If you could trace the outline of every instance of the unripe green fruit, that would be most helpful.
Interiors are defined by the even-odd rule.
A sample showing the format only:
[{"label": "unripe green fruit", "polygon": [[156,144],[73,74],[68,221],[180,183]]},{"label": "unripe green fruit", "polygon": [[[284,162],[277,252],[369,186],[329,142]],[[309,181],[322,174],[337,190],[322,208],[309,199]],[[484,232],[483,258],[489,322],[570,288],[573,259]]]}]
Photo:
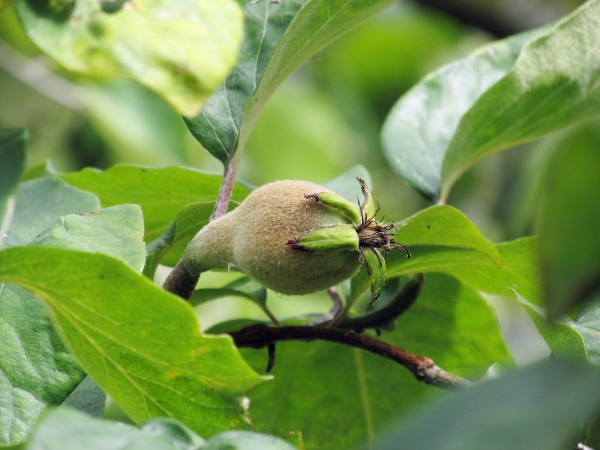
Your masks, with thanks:
[{"label": "unripe green fruit", "polygon": [[324,252],[311,252],[290,248],[288,242],[318,228],[353,223],[350,219],[338,209],[326,205],[304,196],[331,191],[321,186],[305,181],[278,181],[263,186],[255,190],[233,211],[211,222],[198,233],[187,248],[184,258],[187,267],[192,271],[198,273],[215,268],[240,270],[274,291],[289,295],[302,295],[326,289],[354,275],[360,266],[357,237],[357,250],[336,250]]}]

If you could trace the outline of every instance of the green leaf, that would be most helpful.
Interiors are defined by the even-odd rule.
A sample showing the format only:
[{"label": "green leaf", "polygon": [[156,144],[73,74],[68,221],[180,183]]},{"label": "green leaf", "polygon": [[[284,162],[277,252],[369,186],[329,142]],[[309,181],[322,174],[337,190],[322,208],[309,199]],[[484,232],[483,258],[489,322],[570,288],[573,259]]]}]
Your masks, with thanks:
[{"label": "green leaf", "polygon": [[[398,252],[392,252],[386,256],[387,276],[389,278],[418,273],[439,272],[451,275],[474,290],[504,296],[511,295],[510,289],[514,288],[536,303],[540,303],[540,273],[538,265],[537,240],[530,238],[524,238],[496,245],[502,260],[502,267],[497,267],[490,258],[481,252],[457,249],[434,247],[410,247],[414,258],[408,259]],[[368,288],[370,282],[362,270],[352,280],[352,297],[355,298]]]},{"label": "green leaf", "polygon": [[533,31],[520,34],[485,46],[465,58],[449,64],[430,74],[398,100],[388,116],[382,130],[382,145],[386,156],[393,170],[412,187],[426,197],[433,199],[439,196],[443,161],[462,118],[479,98],[484,93],[511,69],[523,45],[530,39],[542,31]]},{"label": "green leaf", "polygon": [[[11,393],[0,404],[1,409],[5,412],[0,418],[0,429],[10,442],[17,442],[25,436],[29,428],[48,407],[57,406],[65,402],[96,411],[103,409],[104,393],[80,383],[85,375],[63,344],[53,328],[47,312],[38,298],[18,286],[2,283],[0,289],[2,326],[5,330],[1,334],[0,346],[7,350],[0,362],[1,373],[5,376],[1,379],[2,391]],[[45,230],[29,245],[76,249],[107,254],[122,259],[140,271],[144,261],[145,248],[142,239],[143,229],[141,213],[138,206],[124,205],[84,216],[74,215],[62,217],[56,225]],[[69,199],[77,201],[80,194],[88,194],[66,186],[62,182],[54,180],[60,186],[64,201],[68,204]],[[48,218],[58,213],[49,209],[45,212]],[[52,208],[52,202],[45,207]],[[75,274],[81,271],[73,269]]]},{"label": "green leaf", "polygon": [[55,177],[45,177],[47,178],[36,179],[20,184],[15,197],[16,203],[14,216],[9,226],[4,246],[24,245],[34,239],[40,232],[54,224],[61,216],[71,214],[81,214],[100,209],[100,204],[97,197],[89,192],[85,192],[70,186]]},{"label": "green leaf", "polygon": [[251,450],[296,450],[298,449],[283,440],[276,437],[258,433],[245,431],[230,431],[219,434],[208,441],[206,446],[201,448],[203,450],[226,450],[230,449]]},{"label": "green leaf", "polygon": [[223,430],[246,427],[241,398],[246,391],[263,380],[246,365],[229,337],[204,337],[200,335],[194,311],[189,304],[159,288],[118,260],[99,253],[86,253],[60,249],[25,247],[0,251],[0,279],[21,285],[41,297],[52,312],[53,321],[62,338],[87,373],[138,423],[158,416],[177,417],[197,432],[209,436]]},{"label": "green leaf", "polygon": [[69,70],[85,74],[132,78],[147,86],[165,98],[182,114],[188,116],[196,115],[209,94],[221,84],[235,63],[242,36],[242,15],[238,4],[231,0],[219,0],[172,2],[153,0],[113,4],[96,0],[60,1],[40,3],[33,0],[17,0],[16,7],[22,24],[29,37],[46,52]]},{"label": "green leaf", "polygon": [[600,135],[597,125],[592,123],[576,128],[557,143],[557,151],[553,156],[544,176],[544,187],[541,211],[537,221],[537,232],[540,237],[540,260],[543,272],[544,297],[549,315],[555,317],[565,314],[600,288],[600,239],[596,224],[600,223],[600,204],[597,199],[600,188],[600,154],[598,146]]},{"label": "green leaf", "polygon": [[549,360],[512,372],[503,377],[462,390],[436,404],[404,424],[396,425],[396,430],[376,443],[375,448],[385,450],[404,448],[419,448],[453,450],[505,449],[530,448],[550,450],[559,450],[577,447],[577,436],[581,431],[581,422],[592,419],[600,412],[600,374],[597,369],[558,360]]},{"label": "green leaf", "polygon": [[[97,194],[104,207],[128,203],[141,205],[145,222],[145,240],[148,242],[158,237],[172,222],[182,208],[191,203],[211,203],[199,213],[195,220],[199,224],[205,219],[208,210],[217,199],[222,177],[217,175],[180,167],[156,168],[149,168],[127,165],[116,165],[105,171],[88,168],[81,171],[60,175],[68,183]],[[232,197],[233,204],[241,202],[250,191],[239,183],[234,186]],[[194,207],[194,213],[198,212]]]},{"label": "green leaf", "polygon": [[524,47],[513,68],[478,100],[463,118],[447,152],[442,169],[442,196],[446,195],[455,179],[469,166],[475,162],[493,153],[521,142],[535,138],[587,117],[597,114],[600,103],[600,47],[596,44],[600,39],[600,28],[597,21],[600,14],[600,0],[590,0]]},{"label": "green leaf", "polygon": [[104,414],[106,399],[106,393],[95,383],[91,377],[86,376],[73,392],[65,399],[61,406],[77,409],[91,416],[100,417]]},{"label": "green leaf", "polygon": [[499,268],[502,262],[500,254],[492,242],[485,238],[479,229],[461,212],[453,207],[444,205],[445,206],[434,206],[421,211],[410,217],[401,223],[399,232],[396,240],[408,246],[415,245],[454,247],[475,250],[487,255]]},{"label": "green leaf", "polygon": [[32,241],[31,245],[79,250],[104,253],[120,259],[127,264],[134,270],[141,271],[144,266],[146,250],[143,240],[143,219],[140,207],[136,205],[120,205],[81,215],[70,215],[62,217],[53,227],[47,229]]},{"label": "green leaf", "polygon": [[362,0],[289,0],[278,2],[263,0],[256,2],[246,2],[244,6],[245,34],[237,65],[230,76],[215,94],[209,99],[200,115],[186,122],[192,133],[207,150],[225,165],[239,148],[243,148],[259,113],[273,92],[288,75],[319,50],[391,2],[387,0],[366,1]]},{"label": "green leaf", "polygon": [[600,365],[600,296],[585,304],[579,312],[575,320],[573,320],[567,316],[559,317],[552,321],[548,320],[544,309],[531,303],[515,291],[517,298],[530,316],[554,355]]},{"label": "green leaf", "polygon": [[0,246],[1,246],[10,223],[14,212],[14,202],[11,197],[16,188],[25,166],[25,146],[27,139],[27,132],[22,129],[0,129],[0,172],[2,175],[0,178]]},{"label": "green leaf", "polygon": [[[336,344],[325,342],[279,342],[277,346],[273,381],[258,386],[250,392],[252,421],[261,432],[282,435],[290,430],[301,429],[307,448],[326,449],[365,448],[359,444],[388,428],[390,420],[400,415],[409,416],[433,399],[445,395],[440,389],[419,383],[405,368],[376,355]],[[427,277],[422,293],[412,307],[398,319],[398,327],[392,332],[383,332],[381,339],[406,350],[432,358],[443,369],[461,376],[480,377],[490,365],[497,363],[511,365],[512,361],[504,343],[493,311],[484,299],[450,277],[431,274]],[[244,356],[263,371],[268,357],[264,351],[246,350]]]},{"label": "green leaf", "polygon": [[0,445],[16,444],[24,439],[32,426],[47,408],[60,405],[83,379],[85,375],[53,329],[50,319],[44,306],[37,297],[18,286],[0,282],[0,412]]},{"label": "green leaf", "polygon": [[61,408],[46,415],[34,430],[27,443],[26,450],[122,450],[126,449],[131,450],[196,450],[204,447],[205,441],[183,425],[168,419],[157,419],[148,422],[140,429],[130,425],[106,420],[100,420],[73,410]]},{"label": "green leaf", "polygon": [[254,432],[235,431],[225,432],[213,437],[207,442],[184,425],[172,419],[155,419],[147,422],[139,429],[130,425],[104,420],[95,419],[71,410],[58,410],[47,415],[35,429],[26,448],[28,450],[80,450],[84,448],[88,450],[155,450],[219,450],[232,449],[255,450],[294,450],[294,448],[281,439]]}]

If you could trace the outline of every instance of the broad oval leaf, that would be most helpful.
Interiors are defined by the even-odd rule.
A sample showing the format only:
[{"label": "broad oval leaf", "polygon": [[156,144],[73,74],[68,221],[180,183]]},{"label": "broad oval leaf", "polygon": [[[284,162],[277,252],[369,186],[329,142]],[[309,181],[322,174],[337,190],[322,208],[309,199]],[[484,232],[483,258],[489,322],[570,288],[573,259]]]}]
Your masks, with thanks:
[{"label": "broad oval leaf", "polygon": [[500,254],[492,242],[485,238],[479,229],[460,211],[452,206],[442,205],[431,207],[421,211],[410,217],[399,224],[399,230],[396,240],[406,245],[421,245],[463,248],[478,251],[488,256],[497,266],[501,266],[501,258]]},{"label": "broad oval leaf", "polygon": [[446,197],[452,184],[463,171],[475,162],[493,153],[569,125],[574,122],[600,113],[600,28],[597,23],[600,12],[600,0],[590,0],[574,12],[557,23],[544,33],[526,44],[514,65],[507,75],[481,96],[464,117],[448,149],[442,168],[442,197]]},{"label": "broad oval leaf", "polygon": [[243,360],[228,336],[202,336],[192,307],[181,299],[161,289],[120,261],[102,254],[41,247],[23,247],[0,250],[0,279],[20,285],[42,298],[52,313],[53,322],[65,342],[85,371],[114,398],[128,415],[138,422],[157,417],[176,417],[202,435],[208,436],[234,428],[246,428],[242,398],[246,391],[263,381]]},{"label": "broad oval leaf", "polygon": [[[386,256],[387,272],[389,278],[418,273],[429,273],[436,272],[451,275],[474,290],[504,296],[511,295],[510,289],[517,289],[537,304],[541,302],[541,276],[539,266],[536,239],[524,238],[496,245],[502,261],[502,266],[498,267],[489,257],[482,253],[477,251],[449,248],[424,246],[411,248],[413,259],[408,259],[398,252],[394,252]],[[361,271],[352,280],[352,299],[356,299],[370,284],[365,272]]]},{"label": "broad oval leaf", "polygon": [[445,155],[462,118],[482,94],[507,73],[513,65],[524,43],[536,33],[527,32],[485,46],[465,58],[449,64],[430,74],[400,98],[389,114],[383,126],[381,139],[384,153],[394,171],[412,187],[426,197],[435,200],[440,192],[442,167]]},{"label": "broad oval leaf", "polygon": [[[105,396],[99,388],[95,388],[91,404],[90,397],[77,394],[85,387],[80,384],[85,374],[65,347],[52,326],[47,310],[36,296],[18,286],[0,283],[0,313],[1,320],[0,347],[6,350],[0,360],[0,384],[5,395],[0,397],[0,408],[3,412],[0,418],[0,440],[4,444],[17,442],[23,439],[32,425],[47,408],[59,406],[65,402],[91,410],[102,410]],[[29,244],[105,253],[121,259],[135,269],[141,270],[144,260],[143,225],[140,208],[135,205],[124,205],[86,215],[71,215],[60,218],[56,225],[45,230]],[[50,202],[44,206],[46,218],[57,217],[66,204],[70,209],[85,207],[85,202],[79,206],[80,194],[91,195],[64,185],[56,179],[63,204],[57,205]],[[19,202],[17,212],[35,205],[35,201]],[[18,225],[14,232],[20,232]],[[43,182],[41,186],[49,186]]]},{"label": "broad oval leaf", "polygon": [[35,238],[40,232],[54,224],[61,216],[71,214],[81,214],[100,209],[100,203],[95,195],[70,186],[55,177],[44,177],[46,178],[34,179],[20,184],[15,194],[15,210],[7,231],[3,246],[25,245]]},{"label": "broad oval leaf", "polygon": [[140,207],[136,205],[120,205],[80,215],[72,215],[64,216],[53,226],[47,229],[35,238],[29,245],[61,248],[103,253],[122,260],[134,270],[141,271],[145,263],[146,250],[143,240],[143,219]]},{"label": "broad oval leaf", "polygon": [[182,2],[166,2],[158,0],[131,0],[127,2],[104,2],[97,0],[38,2],[34,0],[17,0],[16,5],[20,20],[29,37],[46,52],[69,70],[93,75],[116,76],[132,78],[147,86],[165,98],[183,115],[192,116],[197,114],[206,98],[225,78],[234,65],[242,36],[242,14],[237,2],[230,0],[198,0]]},{"label": "broad oval leaf", "polygon": [[[145,227],[145,238],[148,242],[160,236],[176,217],[181,209],[188,204],[201,202],[215,204],[223,176],[181,167],[153,168],[118,164],[105,171],[88,168],[59,176],[68,183],[96,194],[104,207],[122,204],[137,204],[141,206],[144,215]],[[234,204],[242,201],[250,191],[238,182],[234,187],[232,197]],[[196,216],[197,224],[202,220]],[[205,214],[209,209],[203,209]]]},{"label": "broad oval leaf", "polygon": [[239,148],[243,148],[257,116],[273,92],[282,81],[313,54],[391,2],[391,0],[290,0],[274,2],[269,0],[244,1],[245,33],[237,65],[229,77],[208,101],[199,116],[186,121],[192,133],[207,150],[224,164],[230,160]]},{"label": "broad oval leaf", "polygon": [[558,23],[512,37],[487,46],[466,58],[451,64],[432,74],[401,98],[388,118],[382,136],[384,148],[392,167],[413,187],[431,199],[447,198],[450,188],[459,175],[478,160],[516,144],[545,134],[597,113],[600,102],[600,51],[597,43],[600,39],[600,29],[597,25],[597,18],[600,13],[600,1],[591,0]]}]

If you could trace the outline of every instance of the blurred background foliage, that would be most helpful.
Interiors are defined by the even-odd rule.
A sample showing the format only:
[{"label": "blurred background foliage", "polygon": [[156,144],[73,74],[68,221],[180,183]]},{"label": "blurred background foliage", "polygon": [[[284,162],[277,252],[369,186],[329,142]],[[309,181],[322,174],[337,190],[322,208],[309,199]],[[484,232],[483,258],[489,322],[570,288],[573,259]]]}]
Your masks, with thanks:
[{"label": "blurred background foliage", "polygon": [[[239,172],[239,178],[255,186],[278,179],[295,178],[324,183],[358,163],[366,167],[372,175],[372,187],[386,216],[397,221],[429,205],[427,201],[407,186],[391,171],[382,153],[379,135],[384,120],[395,101],[424,75],[443,64],[468,54],[483,43],[554,21],[584,3],[576,0],[432,0],[400,1],[335,42],[303,66],[277,90],[262,113],[248,141]],[[118,162],[152,165],[185,165],[220,173],[223,167],[190,136],[179,115],[152,92],[131,81],[81,79],[65,72],[41,52],[25,37],[10,5],[0,15],[0,128],[25,127],[30,131],[29,165],[50,161],[58,171],[72,171],[87,166],[106,168]],[[460,209],[495,243],[534,233],[539,209],[539,193],[545,184],[543,174],[555,155],[577,147],[588,135],[573,127],[487,159],[466,173],[453,189],[449,202]],[[547,348],[515,299],[493,300],[518,363],[547,354]],[[226,299],[217,305],[203,304],[203,328],[225,319],[223,311],[244,310],[249,317],[263,314],[256,306],[238,299]],[[307,299],[301,307],[312,310],[316,302],[324,310],[330,306],[325,295]],[[201,280],[206,286],[223,284],[223,274]],[[280,310],[275,300],[271,309],[291,314],[289,301]],[[597,128],[599,124],[591,123],[587,127]]]}]

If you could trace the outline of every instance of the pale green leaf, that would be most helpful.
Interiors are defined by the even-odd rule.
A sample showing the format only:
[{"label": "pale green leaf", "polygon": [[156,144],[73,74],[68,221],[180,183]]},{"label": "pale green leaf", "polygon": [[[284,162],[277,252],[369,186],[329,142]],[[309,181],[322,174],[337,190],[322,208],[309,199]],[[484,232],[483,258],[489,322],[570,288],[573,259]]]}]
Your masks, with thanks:
[{"label": "pale green leaf", "polygon": [[34,179],[19,185],[15,198],[16,203],[13,217],[8,229],[5,246],[25,245],[35,238],[40,232],[54,224],[61,216],[71,214],[81,214],[90,212],[101,208],[97,197],[89,192],[85,192],[70,186],[58,179],[53,177]]},{"label": "pale green leaf", "polygon": [[146,250],[143,240],[143,219],[140,207],[136,205],[120,205],[81,215],[72,215],[64,216],[52,227],[47,229],[32,241],[31,245],[79,250],[104,253],[122,260],[134,270],[141,271],[144,266]]},{"label": "pale green leaf", "polygon": [[26,450],[89,450],[248,450],[295,450],[292,446],[278,438],[254,432],[238,431],[230,431],[219,434],[207,441],[179,422],[171,419],[155,419],[147,422],[138,429],[130,425],[104,420],[95,419],[70,410],[58,410],[45,417],[33,433]]},{"label": "pale green leaf", "polygon": [[40,3],[33,0],[18,0],[15,6],[27,35],[46,52],[69,70],[85,74],[132,78],[147,86],[165,98],[182,114],[188,116],[196,115],[209,94],[224,80],[235,63],[242,36],[242,15],[238,4],[232,0],[191,0],[183,2],[167,2],[159,0],[133,0],[115,5],[97,0],[59,1]]},{"label": "pale green leaf", "polygon": [[205,337],[201,335],[194,312],[189,304],[159,288],[118,260],[102,254],[41,247],[8,248],[0,252],[0,279],[21,285],[41,297],[52,312],[53,321],[64,341],[87,373],[114,398],[128,415],[138,422],[157,417],[176,417],[201,435],[210,436],[224,430],[247,427],[243,414],[242,397],[246,391],[263,380],[247,366],[228,337]]},{"label": "pale green leaf", "polygon": [[238,148],[243,148],[259,113],[273,92],[289,74],[319,50],[388,4],[390,0],[289,0],[277,2],[266,0],[244,2],[245,34],[237,64],[231,75],[214,95],[209,99],[200,115],[186,122],[193,134],[207,150],[224,164],[235,154]]}]

